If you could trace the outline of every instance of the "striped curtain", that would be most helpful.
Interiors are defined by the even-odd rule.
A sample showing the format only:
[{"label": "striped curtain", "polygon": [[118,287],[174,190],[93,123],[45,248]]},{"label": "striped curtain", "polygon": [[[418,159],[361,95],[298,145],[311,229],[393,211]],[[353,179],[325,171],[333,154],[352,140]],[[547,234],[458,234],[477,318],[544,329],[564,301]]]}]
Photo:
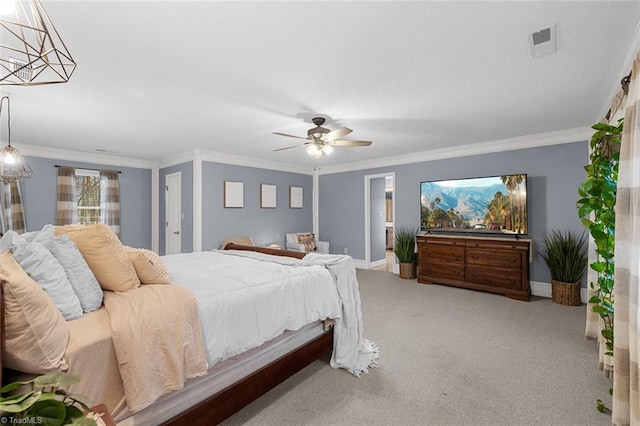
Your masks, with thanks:
[{"label": "striped curtain", "polygon": [[12,181],[10,182],[2,182],[1,194],[2,212],[1,219],[2,233],[6,233],[8,230],[12,230],[20,234],[26,232],[26,222],[22,202],[21,189],[18,181]]},{"label": "striped curtain", "polygon": [[75,168],[71,167],[62,166],[58,168],[57,185],[56,189],[57,193],[56,225],[65,225],[77,223],[77,211],[75,177]]},{"label": "striped curtain", "polygon": [[110,170],[100,170],[101,192],[101,222],[108,226],[117,236],[120,236],[120,213],[119,190],[119,185],[118,172]]},{"label": "striped curtain", "polygon": [[632,70],[632,77],[626,102],[624,128],[621,146],[616,207],[616,227],[614,295],[615,305],[614,334],[613,390],[612,423],[616,425],[640,425],[640,406],[638,356],[640,352],[638,323],[639,315],[638,293],[640,270],[640,81],[637,77],[640,73],[640,53],[635,59]]}]

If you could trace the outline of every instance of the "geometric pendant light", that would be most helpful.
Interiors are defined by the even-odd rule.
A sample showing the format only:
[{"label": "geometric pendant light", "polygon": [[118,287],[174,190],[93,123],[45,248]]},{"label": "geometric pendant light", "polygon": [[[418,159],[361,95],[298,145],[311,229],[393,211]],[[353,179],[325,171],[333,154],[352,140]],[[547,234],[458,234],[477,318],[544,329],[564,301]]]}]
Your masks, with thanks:
[{"label": "geometric pendant light", "polygon": [[0,120],[2,117],[2,106],[5,100],[7,101],[7,135],[8,145],[0,149],[0,181],[11,182],[31,177],[32,171],[16,148],[11,146],[10,99],[7,95],[0,99]]},{"label": "geometric pendant light", "polygon": [[43,7],[38,0],[29,0],[25,2],[18,0],[0,0],[0,85],[36,85],[67,82],[75,70],[76,64]]}]

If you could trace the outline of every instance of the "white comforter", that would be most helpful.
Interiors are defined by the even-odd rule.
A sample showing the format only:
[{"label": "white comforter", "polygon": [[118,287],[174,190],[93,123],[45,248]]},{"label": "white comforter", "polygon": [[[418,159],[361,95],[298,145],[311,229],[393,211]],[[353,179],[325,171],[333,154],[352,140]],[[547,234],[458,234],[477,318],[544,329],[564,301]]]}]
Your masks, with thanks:
[{"label": "white comforter", "polygon": [[162,256],[162,259],[169,269],[171,279],[174,283],[188,288],[195,296],[200,311],[207,361],[210,367],[217,362],[258,346],[288,330],[295,330],[313,321],[342,317],[341,305],[333,275],[324,266],[294,259],[280,259],[283,264],[268,261],[272,256],[256,254],[248,257],[212,251]]}]

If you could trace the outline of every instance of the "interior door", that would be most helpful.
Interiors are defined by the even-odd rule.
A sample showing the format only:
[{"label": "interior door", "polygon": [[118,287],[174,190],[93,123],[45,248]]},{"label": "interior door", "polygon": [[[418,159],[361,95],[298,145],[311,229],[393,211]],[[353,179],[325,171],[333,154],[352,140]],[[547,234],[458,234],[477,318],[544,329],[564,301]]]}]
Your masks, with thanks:
[{"label": "interior door", "polygon": [[165,215],[166,219],[165,226],[165,254],[172,254],[181,253],[181,221],[182,217],[181,204],[181,172],[178,172],[166,175],[165,182]]}]

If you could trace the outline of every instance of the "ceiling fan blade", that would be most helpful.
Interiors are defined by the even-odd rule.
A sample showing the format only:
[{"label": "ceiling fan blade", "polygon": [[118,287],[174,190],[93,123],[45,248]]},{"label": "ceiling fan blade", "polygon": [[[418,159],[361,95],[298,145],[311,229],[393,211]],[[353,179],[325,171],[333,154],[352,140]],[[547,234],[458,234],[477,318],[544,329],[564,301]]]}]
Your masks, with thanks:
[{"label": "ceiling fan blade", "polygon": [[334,140],[330,142],[327,144],[334,146],[341,146],[345,147],[356,146],[368,146],[372,144],[372,141],[349,140],[348,140]]},{"label": "ceiling fan blade", "polygon": [[297,136],[283,133],[277,132],[273,132],[274,135],[278,135],[288,137],[295,138],[299,139],[308,140],[308,138],[304,137]]},{"label": "ceiling fan blade", "polygon": [[291,146],[283,148],[275,149],[274,152],[286,150],[299,147],[306,145],[307,144],[301,144],[303,145],[299,145]]},{"label": "ceiling fan blade", "polygon": [[326,134],[323,139],[330,142],[347,135],[348,134],[352,132],[352,130],[348,128],[344,127],[343,128],[332,131]]}]

